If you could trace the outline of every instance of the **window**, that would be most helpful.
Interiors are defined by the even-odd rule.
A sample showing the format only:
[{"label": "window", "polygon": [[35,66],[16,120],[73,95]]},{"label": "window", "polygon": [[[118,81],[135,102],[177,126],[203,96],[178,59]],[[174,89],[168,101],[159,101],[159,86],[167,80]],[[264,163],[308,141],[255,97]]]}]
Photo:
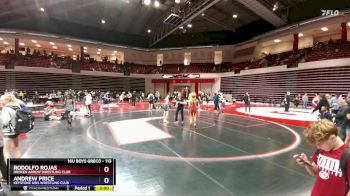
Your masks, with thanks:
[{"label": "window", "polygon": [[222,51],[215,51],[214,54],[214,64],[217,64],[215,65],[220,64],[222,63]]},{"label": "window", "polygon": [[157,66],[162,66],[164,62],[163,59],[163,54],[157,54],[157,60],[156,64],[157,62]]},{"label": "window", "polygon": [[191,53],[184,53],[184,65],[190,65],[191,61]]}]

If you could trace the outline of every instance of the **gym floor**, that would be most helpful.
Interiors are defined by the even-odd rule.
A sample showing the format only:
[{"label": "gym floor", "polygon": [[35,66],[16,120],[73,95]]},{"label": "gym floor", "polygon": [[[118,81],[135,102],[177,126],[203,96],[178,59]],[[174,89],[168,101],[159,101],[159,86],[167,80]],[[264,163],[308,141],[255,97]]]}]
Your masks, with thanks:
[{"label": "gym floor", "polygon": [[[304,143],[302,136],[303,127],[310,122],[297,119],[293,121],[293,115],[298,116],[299,110],[283,113],[284,108],[270,107],[264,106],[264,112],[280,116],[261,115],[262,111],[252,106],[252,113],[246,113],[240,104],[231,105],[224,108],[224,113],[216,113],[209,107],[199,112],[197,126],[194,130],[190,128],[186,109],[184,124],[174,122],[175,111],[171,110],[168,117],[169,123],[163,123],[163,110],[147,110],[147,104],[137,103],[135,109],[127,104],[112,105],[108,108],[100,109],[98,105],[94,105],[92,117],[76,117],[71,128],[67,125],[66,121],[45,121],[41,118],[36,119],[35,129],[21,139],[20,146],[22,153],[22,158],[116,158],[116,185],[113,193],[101,193],[115,195],[246,195],[309,195],[314,179],[302,168],[298,166],[292,158],[293,154],[303,152],[311,156],[314,148]],[[52,192],[31,192],[30,195],[52,195]],[[96,193],[81,193],[70,193],[68,194],[96,195]]]}]

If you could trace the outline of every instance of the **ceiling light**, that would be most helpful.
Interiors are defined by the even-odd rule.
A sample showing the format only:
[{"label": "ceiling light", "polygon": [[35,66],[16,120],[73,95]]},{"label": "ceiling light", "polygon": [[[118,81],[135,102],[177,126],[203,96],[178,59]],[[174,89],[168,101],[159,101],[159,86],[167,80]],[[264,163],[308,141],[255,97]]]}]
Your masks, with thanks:
[{"label": "ceiling light", "polygon": [[350,22],[348,22],[347,25],[350,26]]},{"label": "ceiling light", "polygon": [[87,53],[87,50],[84,50],[84,53]]},{"label": "ceiling light", "polygon": [[148,6],[151,4],[151,0],[144,0],[144,4]]},{"label": "ceiling light", "polygon": [[88,49],[86,48],[88,47],[83,47],[84,50]]},{"label": "ceiling light", "polygon": [[183,29],[185,27],[181,26],[180,25],[179,29]]},{"label": "ceiling light", "polygon": [[33,43],[37,43],[37,41],[36,40],[32,40]]},{"label": "ceiling light", "polygon": [[232,16],[235,20],[238,16],[237,14],[233,14]]},{"label": "ceiling light", "polygon": [[150,33],[151,33],[151,29],[148,29],[147,32]]},{"label": "ceiling light", "polygon": [[282,40],[278,39],[275,39],[274,42],[276,43],[278,43]]},{"label": "ceiling light", "polygon": [[56,49],[57,49],[57,46],[54,46],[51,48]]},{"label": "ceiling light", "polygon": [[101,49],[98,49],[98,51],[101,51]]},{"label": "ceiling light", "polygon": [[175,0],[175,3],[178,3],[176,4],[180,3],[180,0]]},{"label": "ceiling light", "polygon": [[0,41],[2,41],[4,39],[0,37]]},{"label": "ceiling light", "polygon": [[19,42],[19,45],[24,46],[25,44],[21,42],[20,44]]},{"label": "ceiling light", "polygon": [[2,42],[6,45],[10,44],[7,42],[6,42]]},{"label": "ceiling light", "polygon": [[37,44],[34,46],[40,47],[42,47],[38,44]]},{"label": "ceiling light", "polygon": [[54,42],[50,42],[50,45],[55,45],[55,43]]},{"label": "ceiling light", "polygon": [[72,50],[74,49],[70,48],[67,50],[74,51]]},{"label": "ceiling light", "polygon": [[106,21],[102,19],[101,22],[103,24],[107,23],[106,22]]},{"label": "ceiling light", "polygon": [[298,36],[299,37],[303,37],[303,33],[299,33]]},{"label": "ceiling light", "polygon": [[112,53],[113,56],[116,56],[114,55],[116,54]]},{"label": "ceiling light", "polygon": [[279,8],[279,3],[277,1],[273,6],[272,10],[275,11]]},{"label": "ceiling light", "polygon": [[326,27],[322,27],[321,30],[324,31],[328,31],[328,28]]},{"label": "ceiling light", "polygon": [[188,24],[187,25],[188,28],[192,28],[192,24],[190,23]]},{"label": "ceiling light", "polygon": [[117,51],[114,51],[114,53],[117,53]]},{"label": "ceiling light", "polygon": [[44,8],[40,8],[41,13],[42,12],[45,12],[45,9]]},{"label": "ceiling light", "polygon": [[205,14],[204,12],[202,13],[201,14],[202,17],[206,15]]},{"label": "ceiling light", "polygon": [[157,0],[154,1],[154,6],[157,7],[161,6],[160,5],[159,1]]},{"label": "ceiling light", "polygon": [[69,43],[67,46],[68,47],[70,47],[68,48],[72,47]]},{"label": "ceiling light", "polygon": [[100,52],[97,52],[97,54],[100,54]]}]

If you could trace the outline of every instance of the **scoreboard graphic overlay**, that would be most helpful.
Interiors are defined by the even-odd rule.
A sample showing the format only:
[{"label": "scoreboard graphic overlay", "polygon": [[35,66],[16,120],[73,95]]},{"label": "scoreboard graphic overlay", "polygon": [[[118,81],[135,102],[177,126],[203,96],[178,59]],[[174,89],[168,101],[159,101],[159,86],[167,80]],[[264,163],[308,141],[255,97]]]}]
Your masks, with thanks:
[{"label": "scoreboard graphic overlay", "polygon": [[16,191],[21,191],[25,190],[30,191],[60,191],[58,190],[67,191],[114,191],[115,179],[115,159],[109,158],[70,158],[68,159],[8,159],[8,184],[10,185],[10,189]]}]

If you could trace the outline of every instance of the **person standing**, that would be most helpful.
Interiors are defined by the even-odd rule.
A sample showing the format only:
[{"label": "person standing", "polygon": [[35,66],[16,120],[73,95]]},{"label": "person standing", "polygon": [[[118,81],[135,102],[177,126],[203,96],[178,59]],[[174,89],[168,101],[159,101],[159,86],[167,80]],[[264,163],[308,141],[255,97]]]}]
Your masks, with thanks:
[{"label": "person standing", "polygon": [[88,114],[86,115],[91,116],[92,112],[91,111],[92,97],[91,92],[90,94],[87,90],[85,93],[85,104],[88,111]]},{"label": "person standing", "polygon": [[194,127],[195,128],[196,128],[197,118],[198,105],[198,101],[196,97],[196,93],[194,92],[193,92],[189,94],[189,100],[188,98],[189,103],[189,107],[188,110],[189,108],[190,124],[190,128]]},{"label": "person standing", "polygon": [[140,91],[140,97],[139,101],[142,102],[144,102],[145,96],[144,92],[142,91]]},{"label": "person standing", "polygon": [[308,101],[308,97],[307,93],[305,93],[302,98],[303,106],[304,109],[307,109]]},{"label": "person standing", "polygon": [[249,109],[249,113],[251,108],[250,107],[250,96],[248,92],[247,91],[243,97],[243,100],[245,104],[245,112],[247,112],[247,107]]},{"label": "person standing", "polygon": [[152,92],[149,92],[148,96],[147,97],[149,104],[149,110],[152,110],[154,106],[155,97]]},{"label": "person standing", "polygon": [[136,105],[136,100],[137,96],[136,91],[133,91],[131,97],[131,104],[134,108]]},{"label": "person standing", "polygon": [[216,93],[214,93],[213,99],[214,105],[214,109],[216,112],[220,112],[219,101],[219,95]]},{"label": "person standing", "polygon": [[167,119],[170,107],[170,94],[168,93],[165,98],[164,101],[165,101],[163,107],[164,107],[163,120],[164,123],[168,123]]},{"label": "person standing", "polygon": [[331,99],[330,107],[332,108],[332,112],[333,114],[337,114],[337,113],[339,110],[339,94],[335,94]]},{"label": "person standing", "polygon": [[181,123],[183,126],[184,122],[184,113],[183,115],[184,106],[186,103],[183,97],[182,98],[182,93],[178,93],[178,95],[175,101],[176,101],[175,108],[176,106],[175,121],[176,122],[178,122],[178,114],[180,111],[181,117],[182,122]]},{"label": "person standing", "polygon": [[75,103],[74,98],[72,94],[69,94],[65,102],[64,107],[65,108],[64,117],[67,121],[69,128],[73,127],[72,126],[73,114],[75,111]]},{"label": "person standing", "polygon": [[290,92],[288,91],[285,96],[284,100],[285,108],[285,112],[289,112],[290,102],[291,98],[290,97]]},{"label": "person standing", "polygon": [[337,126],[338,130],[338,134],[340,138],[344,141],[345,141],[346,136],[346,132],[347,122],[348,120],[346,115],[349,110],[349,108],[345,100],[339,100],[339,109],[335,116],[335,122]]},{"label": "person standing", "polygon": [[19,142],[18,138],[19,134],[14,132],[14,126],[16,123],[16,109],[20,109],[20,106],[16,100],[16,98],[13,94],[9,93],[2,95],[1,99],[1,105],[3,106],[1,114],[2,127],[3,141],[3,150],[4,160],[6,160],[10,158],[19,158],[21,157],[21,153],[19,147]]},{"label": "person standing", "polygon": [[108,91],[104,93],[103,98],[103,103],[104,105],[108,105],[108,109],[109,108],[110,98],[110,92]]}]

